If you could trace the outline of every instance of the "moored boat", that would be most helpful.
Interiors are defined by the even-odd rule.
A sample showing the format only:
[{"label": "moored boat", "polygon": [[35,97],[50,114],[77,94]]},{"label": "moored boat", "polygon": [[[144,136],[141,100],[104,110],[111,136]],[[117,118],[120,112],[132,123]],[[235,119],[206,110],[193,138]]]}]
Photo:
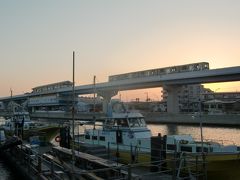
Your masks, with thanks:
[{"label": "moored boat", "polygon": [[59,126],[57,125],[49,124],[47,123],[35,122],[31,120],[28,112],[14,112],[12,116],[13,117],[8,118],[5,120],[5,124],[2,125],[3,130],[4,129],[7,136],[11,136],[15,135],[23,139],[24,140],[29,140],[29,137],[34,136],[38,136],[42,138],[45,142],[49,142],[59,131]]},{"label": "moored boat", "polygon": [[[147,127],[143,116],[139,113],[127,112],[129,113],[113,113],[111,117],[106,118],[104,122],[101,126],[94,126],[91,128],[86,128],[84,134],[74,138],[77,145],[80,141],[88,144],[103,145],[113,153],[123,162],[132,162],[133,158],[137,162],[147,162],[151,161],[151,131]],[[166,153],[168,158],[172,158],[175,153],[184,153],[192,155],[204,156],[204,159],[207,164],[207,172],[209,179],[221,176],[221,178],[236,179],[236,177],[240,177],[237,169],[240,168],[240,147],[233,145],[226,146],[212,141],[207,141],[199,142],[194,140],[191,135],[167,135],[165,145],[163,149]]]}]

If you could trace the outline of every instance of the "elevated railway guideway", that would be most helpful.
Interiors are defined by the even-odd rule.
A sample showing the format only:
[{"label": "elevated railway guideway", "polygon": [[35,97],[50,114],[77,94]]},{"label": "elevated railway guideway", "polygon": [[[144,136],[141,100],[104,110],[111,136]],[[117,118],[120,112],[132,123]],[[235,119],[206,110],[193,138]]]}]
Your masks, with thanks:
[{"label": "elevated railway guideway", "polygon": [[[75,87],[75,91],[76,95],[91,94],[95,92],[99,95],[103,97],[104,103],[103,101],[105,113],[107,108],[107,106],[111,98],[112,97],[117,94],[118,91],[140,89],[158,87],[163,87],[167,90],[168,94],[168,98],[167,102],[168,108],[168,112],[175,113],[179,112],[177,92],[181,85],[193,84],[210,83],[221,82],[236,81],[240,81],[240,66],[223,68],[215,69],[209,69],[209,63],[205,62],[200,62],[191,64],[146,70],[115,75],[109,76],[108,82],[98,83],[94,85],[92,84],[77,86]],[[41,86],[34,88],[32,92],[21,95],[13,96],[11,100],[18,102],[23,102],[27,100],[30,102],[35,103],[33,106],[38,102],[43,103],[43,98],[51,97],[55,96],[57,99],[53,102],[58,103],[65,101],[69,101],[72,93],[72,83],[69,81],[62,81],[64,82],[57,83]],[[10,101],[11,97],[2,97],[0,100],[4,104]]]}]

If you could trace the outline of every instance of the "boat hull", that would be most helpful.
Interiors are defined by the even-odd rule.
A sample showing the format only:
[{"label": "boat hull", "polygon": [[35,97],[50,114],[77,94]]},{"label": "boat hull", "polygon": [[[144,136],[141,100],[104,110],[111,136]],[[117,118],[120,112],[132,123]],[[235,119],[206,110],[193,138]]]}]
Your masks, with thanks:
[{"label": "boat hull", "polygon": [[207,156],[206,155],[207,167],[207,173],[208,179],[212,179],[227,180],[227,179],[232,180],[236,180],[240,179],[240,155],[239,153],[235,153],[229,154],[231,153],[227,154],[211,154]]},{"label": "boat hull", "polygon": [[[57,126],[47,126],[49,127],[44,127],[28,130],[24,130],[22,139],[24,140],[28,140],[29,142],[29,138],[33,136],[39,136],[40,138],[39,140],[42,142],[50,142],[59,132],[59,127]],[[15,134],[11,131],[5,130],[6,135],[8,136],[12,136]],[[21,134],[20,136],[22,136]]]},{"label": "boat hull", "polygon": [[[211,153],[213,154],[209,154],[205,155],[206,165],[207,174],[207,178],[211,180],[219,179],[222,180],[236,180],[240,179],[240,154],[238,153]],[[116,157],[117,153],[118,155],[117,160],[122,163],[128,164],[133,162],[138,163],[145,163],[148,165],[151,160],[151,156],[150,153],[138,153],[136,157],[132,157],[131,153],[128,151],[121,151],[123,150],[117,152],[116,150],[111,150],[111,155]],[[203,164],[199,163],[198,166],[198,171],[202,171],[203,169]],[[167,154],[167,158],[170,162],[170,159],[173,159],[173,154]],[[172,168],[173,164],[172,163],[167,163],[169,168]],[[192,173],[196,171],[196,166],[193,166],[195,167],[191,169]]]}]

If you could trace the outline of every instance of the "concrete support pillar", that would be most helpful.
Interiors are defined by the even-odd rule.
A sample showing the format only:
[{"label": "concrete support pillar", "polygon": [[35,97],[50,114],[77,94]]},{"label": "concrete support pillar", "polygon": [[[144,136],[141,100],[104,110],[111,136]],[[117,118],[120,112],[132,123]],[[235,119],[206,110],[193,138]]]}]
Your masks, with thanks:
[{"label": "concrete support pillar", "polygon": [[179,113],[179,105],[178,90],[180,90],[181,86],[175,85],[167,85],[169,86],[164,86],[164,88],[167,92],[168,93],[167,100],[167,112],[170,113]]},{"label": "concrete support pillar", "polygon": [[109,107],[111,99],[113,96],[117,95],[118,91],[114,90],[116,91],[112,91],[108,90],[109,91],[105,91],[97,92],[97,94],[102,97],[103,97],[103,112],[107,114],[108,112],[109,114]]}]

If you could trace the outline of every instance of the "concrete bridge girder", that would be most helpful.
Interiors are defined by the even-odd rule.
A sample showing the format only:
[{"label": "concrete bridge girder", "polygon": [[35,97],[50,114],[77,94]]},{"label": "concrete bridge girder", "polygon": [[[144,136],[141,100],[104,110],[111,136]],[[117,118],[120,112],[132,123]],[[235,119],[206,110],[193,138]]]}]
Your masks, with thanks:
[{"label": "concrete bridge girder", "polygon": [[110,102],[112,97],[117,95],[118,91],[119,90],[108,90],[104,91],[99,91],[98,90],[97,95],[103,97],[103,111],[104,113],[108,113],[108,106]]}]

